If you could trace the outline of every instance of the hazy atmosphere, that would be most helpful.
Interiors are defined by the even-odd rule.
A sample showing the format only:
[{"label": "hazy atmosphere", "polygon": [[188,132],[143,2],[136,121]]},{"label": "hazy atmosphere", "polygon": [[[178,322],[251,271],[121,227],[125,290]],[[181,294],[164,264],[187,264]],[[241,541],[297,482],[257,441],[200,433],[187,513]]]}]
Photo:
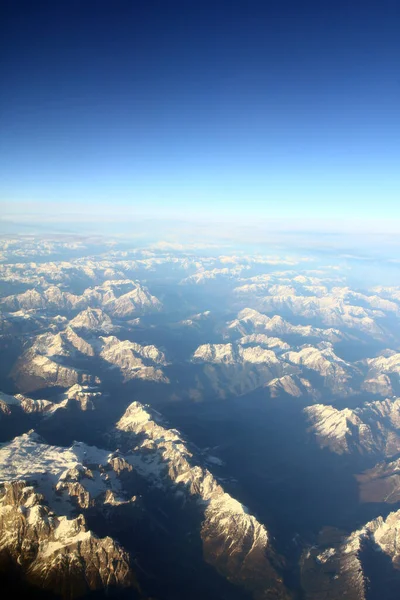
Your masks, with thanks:
[{"label": "hazy atmosphere", "polygon": [[100,2],[3,2],[1,12],[1,152],[0,171],[3,226],[67,226],[120,225],[146,218],[158,218],[238,222],[283,219],[288,229],[345,229],[399,232],[400,51],[398,33],[400,7],[396,1],[371,2],[261,1],[124,1]]},{"label": "hazy atmosphere", "polygon": [[400,4],[395,1],[219,0],[3,1],[0,8],[0,419],[0,586],[2,599],[81,600],[399,600],[400,588]]}]

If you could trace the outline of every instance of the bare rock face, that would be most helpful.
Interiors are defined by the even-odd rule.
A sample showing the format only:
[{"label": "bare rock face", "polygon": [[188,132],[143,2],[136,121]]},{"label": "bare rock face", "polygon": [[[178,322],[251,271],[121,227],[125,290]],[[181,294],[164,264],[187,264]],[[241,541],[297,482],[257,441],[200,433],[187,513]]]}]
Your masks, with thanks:
[{"label": "bare rock face", "polygon": [[53,403],[47,400],[41,400],[43,399],[36,400],[25,396],[21,394],[17,394],[14,396],[0,392],[0,420],[2,416],[9,416],[15,411],[22,411],[25,413],[45,413],[51,410],[53,406]]},{"label": "bare rock face", "polygon": [[310,429],[315,435],[320,445],[338,454],[359,454],[364,455],[373,454],[391,457],[400,451],[400,398],[365,403],[362,407],[353,409],[347,408],[340,410],[332,406],[319,404],[305,408],[305,413],[311,425]]},{"label": "bare rock face", "polygon": [[101,346],[100,357],[109,364],[119,369],[125,381],[137,378],[165,383],[168,383],[168,379],[164,374],[161,368],[167,364],[164,354],[153,345],[144,346],[127,340],[121,341],[113,335],[106,337],[101,337]]},{"label": "bare rock face", "polygon": [[218,397],[225,398],[228,394],[241,395],[263,386],[274,379],[288,374],[297,373],[298,367],[289,364],[285,361],[280,359],[273,350],[257,345],[249,345],[243,346],[237,343],[228,343],[226,344],[203,344],[196,349],[192,357],[192,362],[202,366],[203,378],[206,383],[211,386]]},{"label": "bare rock face", "polygon": [[[393,598],[398,597],[398,588],[400,581],[400,552],[398,543],[400,532],[400,510],[389,514],[386,519],[379,517],[369,522],[364,526],[348,535],[342,536],[332,544],[325,543],[320,546],[315,546],[305,551],[302,561],[302,574],[306,600],[316,600],[322,598],[329,600],[335,600],[343,596],[351,600],[366,600],[370,598],[371,588],[379,591],[379,598]],[[370,564],[380,560],[381,574],[369,569]],[[381,579],[377,582],[377,574]],[[397,594],[392,595],[397,588]]]},{"label": "bare rock face", "polygon": [[366,503],[373,502],[391,504],[397,504],[400,500],[400,458],[389,461],[385,461],[378,463],[373,467],[365,471],[357,476],[359,491],[360,501]]},{"label": "bare rock face", "polygon": [[75,367],[64,364],[57,359],[53,359],[47,356],[38,354],[33,350],[29,350],[21,356],[13,369],[11,374],[22,393],[29,393],[45,387],[62,387],[69,388],[76,384],[87,385],[99,384],[99,378]]},{"label": "bare rock face", "polygon": [[79,368],[84,358],[86,368],[89,360],[98,357],[110,364],[110,368],[117,368],[126,382],[135,378],[169,383],[161,368],[167,364],[164,354],[153,345],[144,346],[126,340],[122,341],[114,336],[101,336],[97,339],[91,339],[90,344],[69,325],[64,330],[56,334],[48,333],[37,336],[30,347],[22,354],[15,364],[11,374],[22,392],[27,393],[46,387],[71,387],[78,384],[90,386],[99,383],[99,378]]},{"label": "bare rock face", "polygon": [[280,397],[284,394],[297,398],[304,397],[308,397],[316,400],[320,398],[320,394],[311,384],[307,379],[294,374],[295,375],[286,375],[274,379],[268,382],[267,386],[270,391],[271,398],[275,398]]},{"label": "bare rock face", "polygon": [[177,430],[166,428],[157,413],[134,401],[117,424],[112,437],[125,448],[125,459],[144,477],[156,487],[167,490],[181,498],[186,502],[191,501],[196,504],[202,515],[200,535],[202,540],[205,560],[212,565],[226,578],[252,592],[257,600],[290,598],[276,569],[278,561],[270,542],[267,530],[243,505],[227,493],[208,469],[201,466]]},{"label": "bare rock face", "polygon": [[361,554],[364,537],[363,532],[358,531],[345,538],[336,546],[328,546],[324,545],[311,548],[304,552],[302,560],[302,586],[304,590],[306,600],[318,600],[322,597],[326,600],[336,600],[342,596],[351,600],[367,600],[367,583],[361,560]]},{"label": "bare rock face", "polygon": [[358,370],[352,365],[346,362],[335,354],[332,345],[328,342],[321,342],[317,347],[307,346],[298,351],[288,352],[282,356],[288,361],[298,366],[315,372],[323,378],[324,386],[328,388],[335,395],[347,396],[356,393],[352,388],[353,381],[359,374]]},{"label": "bare rock face", "polygon": [[92,385],[99,382],[98,378],[74,366],[71,361],[80,356],[93,357],[95,352],[92,346],[76,333],[72,327],[68,326],[65,330],[56,334],[48,333],[37,336],[31,346],[21,356],[12,369],[11,375],[23,393],[28,393],[46,387],[70,387],[77,384]]},{"label": "bare rock face", "polygon": [[97,403],[102,399],[102,394],[96,387],[84,386],[76,384],[67,390],[62,394],[60,402],[54,406],[54,411],[60,408],[68,408],[69,406],[76,405],[83,411],[88,411],[95,410]]},{"label": "bare rock face", "polygon": [[42,309],[46,307],[46,299],[38,291],[34,289],[30,289],[25,292],[20,294],[7,297],[2,300],[2,304],[8,309],[14,311],[21,309]]},{"label": "bare rock face", "polygon": [[54,593],[69,600],[85,595],[90,591],[106,589],[111,586],[125,587],[134,585],[134,578],[130,567],[128,554],[110,537],[100,538],[87,529],[85,519],[82,514],[73,519],[56,516],[45,503],[42,495],[24,481],[12,481],[3,483],[0,489],[0,563],[9,563],[10,559],[20,567],[27,581],[37,587]]},{"label": "bare rock face", "polygon": [[81,411],[93,411],[103,404],[104,398],[107,398],[107,394],[103,394],[97,387],[75,384],[59,395],[51,401],[44,399],[33,399],[22,394],[10,395],[0,392],[0,421],[8,417],[14,417],[14,421],[19,420],[24,414],[33,415],[47,420],[54,416],[68,410],[77,408]]}]

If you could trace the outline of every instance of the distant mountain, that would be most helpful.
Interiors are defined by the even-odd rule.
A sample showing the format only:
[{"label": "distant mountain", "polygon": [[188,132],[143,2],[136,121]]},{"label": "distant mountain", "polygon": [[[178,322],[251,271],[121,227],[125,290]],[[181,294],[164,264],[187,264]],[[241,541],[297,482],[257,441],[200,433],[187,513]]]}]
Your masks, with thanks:
[{"label": "distant mountain", "polygon": [[32,339],[33,343],[21,356],[17,361],[11,373],[14,380],[18,382],[19,389],[24,392],[31,392],[46,387],[69,387],[76,384],[94,385],[99,383],[99,378],[87,372],[91,359],[101,359],[120,371],[125,381],[136,378],[168,382],[160,367],[167,365],[164,354],[154,346],[145,346],[127,341],[122,341],[114,336],[107,336],[91,337],[93,332],[89,329],[89,335],[86,339],[77,333],[69,324],[65,329],[55,334],[51,333],[44,333]]},{"label": "distant mountain", "polygon": [[26,235],[0,238],[0,586],[5,600],[18,596],[45,600],[112,597],[116,600],[379,600],[398,600],[400,587],[398,546],[400,485],[400,285],[376,285],[380,266],[386,279],[399,277],[397,262],[302,250],[265,252],[262,247],[250,248],[164,241],[145,247],[140,240]]},{"label": "distant mountain", "polygon": [[271,317],[256,310],[250,308],[246,308],[239,312],[237,318],[229,323],[226,332],[228,336],[235,332],[244,335],[259,333],[265,333],[269,335],[281,337],[282,336],[294,335],[306,338],[317,338],[335,343],[347,337],[337,329],[326,329],[316,328],[310,325],[293,325],[278,315]]},{"label": "distant mountain", "polygon": [[192,360],[195,364],[202,365],[203,379],[219,397],[225,397],[229,394],[240,395],[261,387],[277,377],[298,372],[298,368],[277,357],[274,351],[258,345],[252,346],[228,343],[230,344],[206,344],[198,347],[193,354]]},{"label": "distant mountain", "polygon": [[67,311],[84,310],[88,308],[101,308],[107,313],[117,318],[129,318],[150,311],[158,311],[161,307],[161,303],[149,293],[147,289],[130,280],[122,280],[118,281],[107,281],[100,285],[93,288],[87,288],[82,295],[76,295],[53,285],[41,291],[31,289],[19,294],[6,297],[1,300],[2,306],[7,310],[13,311],[23,309],[29,310],[33,309],[38,310]]}]

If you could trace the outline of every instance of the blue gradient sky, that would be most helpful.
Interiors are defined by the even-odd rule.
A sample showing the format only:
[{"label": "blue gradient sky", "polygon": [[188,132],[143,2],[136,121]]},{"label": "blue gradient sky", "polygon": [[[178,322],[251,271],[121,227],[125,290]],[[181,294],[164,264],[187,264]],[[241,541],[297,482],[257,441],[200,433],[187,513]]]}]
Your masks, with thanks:
[{"label": "blue gradient sky", "polygon": [[10,220],[127,219],[145,216],[260,220],[272,218],[308,224],[311,218],[319,223],[352,222],[357,229],[360,221],[394,223],[400,220],[400,3],[394,0],[369,1],[229,0],[183,0],[24,2],[6,0],[1,7],[0,189],[3,217]]}]

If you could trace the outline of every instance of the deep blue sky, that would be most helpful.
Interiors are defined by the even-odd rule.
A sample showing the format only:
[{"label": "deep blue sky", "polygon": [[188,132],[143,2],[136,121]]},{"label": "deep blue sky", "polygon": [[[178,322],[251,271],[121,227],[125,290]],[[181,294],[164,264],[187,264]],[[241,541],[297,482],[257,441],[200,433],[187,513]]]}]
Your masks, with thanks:
[{"label": "deep blue sky", "polygon": [[246,0],[188,0],[30,1],[1,2],[0,63],[0,198],[5,216],[12,219],[19,210],[31,218],[50,219],[91,213],[99,220],[111,215],[196,215],[235,219],[288,218],[296,221],[382,219],[392,223],[400,217],[400,3],[395,0],[358,1]]}]

